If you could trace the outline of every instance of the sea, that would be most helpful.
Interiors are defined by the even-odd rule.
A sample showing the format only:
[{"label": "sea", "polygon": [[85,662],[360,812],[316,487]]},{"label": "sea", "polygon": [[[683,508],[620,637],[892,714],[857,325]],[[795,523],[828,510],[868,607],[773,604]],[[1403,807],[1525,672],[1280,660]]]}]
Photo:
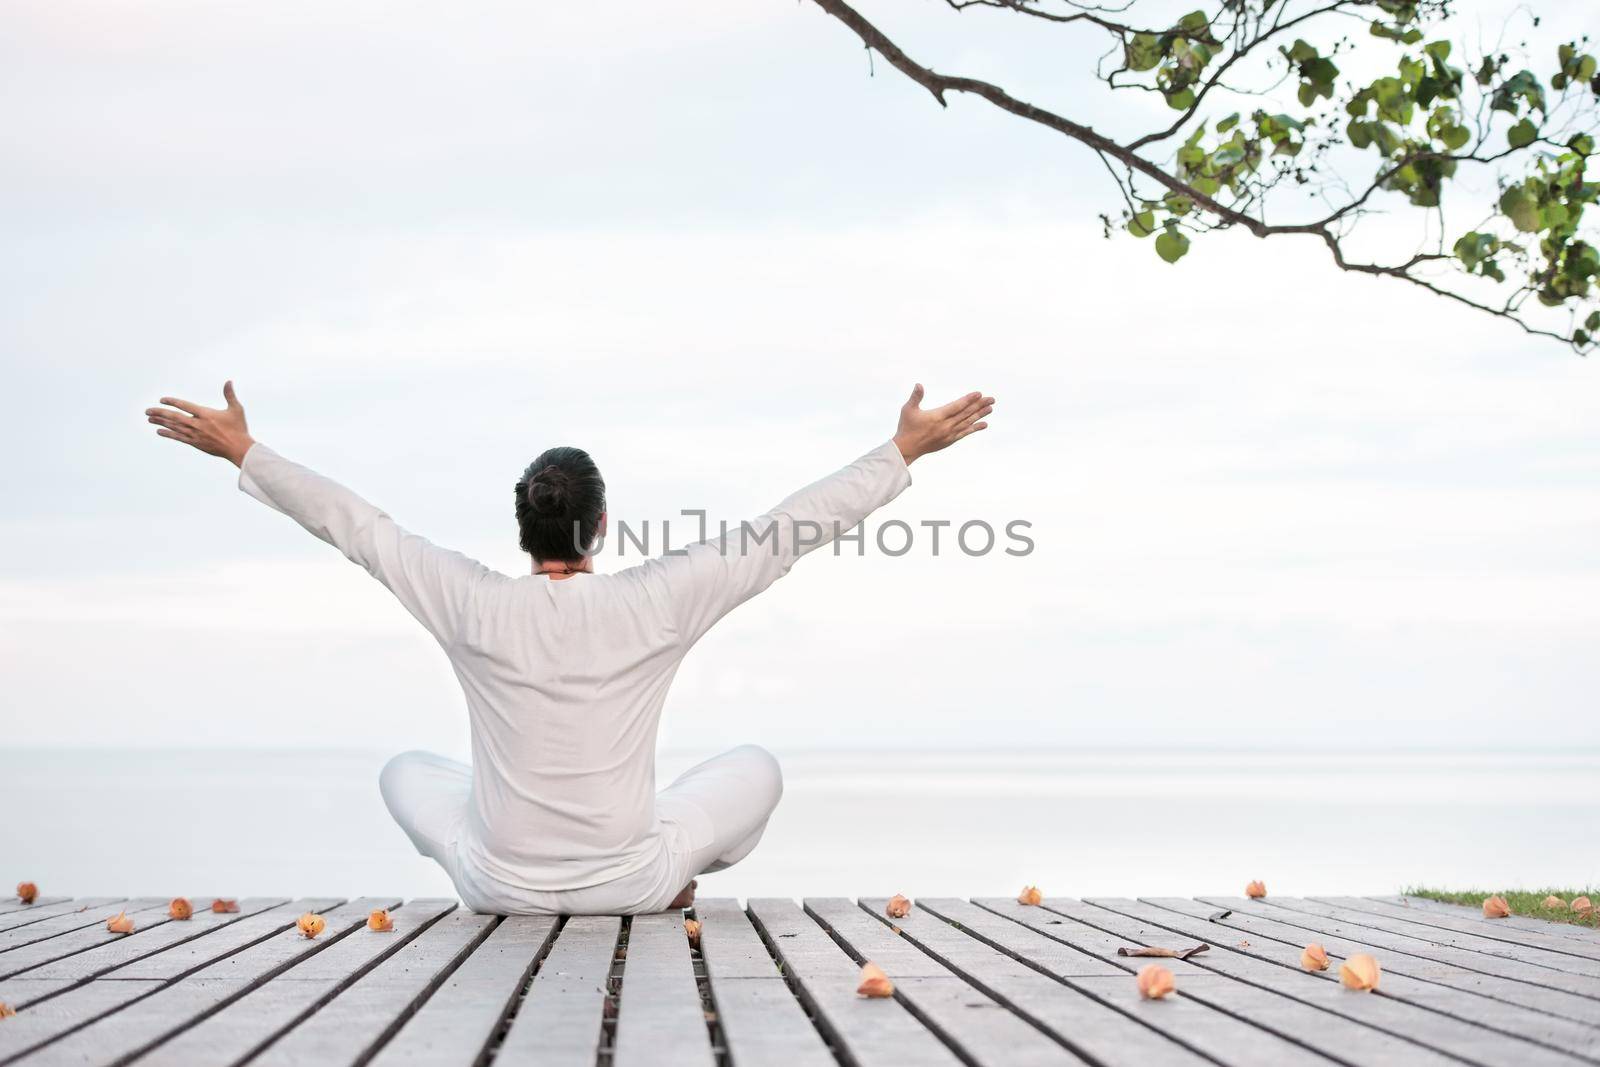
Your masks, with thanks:
[{"label": "sea", "polygon": [[[1386,752],[1153,750],[1041,751],[779,751],[785,772],[785,796],[759,848],[741,865],[702,879],[700,893],[718,896],[1010,895],[1031,883],[1049,895],[1102,896],[1236,894],[1254,878],[1279,895],[1392,893],[1408,885],[1493,889],[1600,884],[1600,751]],[[0,749],[0,880],[33,880],[49,895],[454,896],[449,881],[389,821],[376,782],[387,753],[343,750],[57,749]],[[657,760],[661,784],[709,753],[667,750]]]}]

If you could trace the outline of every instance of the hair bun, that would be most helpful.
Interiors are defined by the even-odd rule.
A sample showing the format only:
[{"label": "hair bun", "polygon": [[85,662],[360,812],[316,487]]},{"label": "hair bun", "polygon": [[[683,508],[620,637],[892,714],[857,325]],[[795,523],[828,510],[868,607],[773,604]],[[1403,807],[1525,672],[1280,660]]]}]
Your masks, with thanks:
[{"label": "hair bun", "polygon": [[541,469],[530,481],[528,487],[528,502],[537,515],[559,515],[567,511],[571,490],[569,474],[553,463]]}]

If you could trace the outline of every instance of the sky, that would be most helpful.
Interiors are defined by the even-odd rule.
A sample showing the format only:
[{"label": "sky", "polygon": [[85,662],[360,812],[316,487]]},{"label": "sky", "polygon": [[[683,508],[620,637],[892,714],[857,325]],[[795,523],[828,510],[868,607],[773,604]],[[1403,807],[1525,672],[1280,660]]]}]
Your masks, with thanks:
[{"label": "sky", "polygon": [[[155,437],[140,412],[165,393],[214,404],[232,377],[258,440],[351,486],[420,534],[520,574],[510,488],[527,461],[550,444],[585,446],[605,471],[614,518],[752,515],[885,440],[914,381],[940,399],[978,388],[999,397],[990,430],[912,468],[916,484],[879,518],[1031,523],[1031,555],[812,557],[691,652],[669,699],[662,744],[698,748],[754,741],[779,748],[1594,747],[1600,623],[1600,366],[1401,285],[1336,273],[1316,246],[1219,235],[1171,267],[1131,237],[1104,240],[1098,218],[1117,198],[1093,156],[968,100],[942,110],[807,3],[710,0],[687,9],[626,0],[604,5],[24,1],[7,5],[0,40],[0,353],[11,408],[0,432],[9,462],[0,519],[0,735],[8,746],[349,746],[466,751],[462,697],[440,651],[370,577],[236,488],[232,468]],[[1019,92],[1075,99],[1082,47],[1038,36],[992,38],[935,4],[893,0],[868,10],[942,69],[1011,77]],[[1142,116],[1084,96],[1096,121],[1137,123]]]}]

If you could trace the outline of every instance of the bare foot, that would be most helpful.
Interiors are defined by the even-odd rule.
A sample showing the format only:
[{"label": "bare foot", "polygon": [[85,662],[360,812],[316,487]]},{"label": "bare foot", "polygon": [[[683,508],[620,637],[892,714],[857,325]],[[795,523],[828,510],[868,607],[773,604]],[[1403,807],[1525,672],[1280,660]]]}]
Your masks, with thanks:
[{"label": "bare foot", "polygon": [[674,898],[668,906],[668,910],[676,910],[690,907],[693,903],[698,880],[691,880],[689,884]]}]

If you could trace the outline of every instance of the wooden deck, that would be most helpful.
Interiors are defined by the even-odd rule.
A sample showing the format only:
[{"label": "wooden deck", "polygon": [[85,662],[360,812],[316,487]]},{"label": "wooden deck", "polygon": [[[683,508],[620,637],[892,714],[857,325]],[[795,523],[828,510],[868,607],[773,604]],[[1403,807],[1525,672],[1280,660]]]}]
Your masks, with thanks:
[{"label": "wooden deck", "polygon": [[[910,916],[890,923],[881,898],[698,902],[701,947],[690,947],[680,913],[633,917],[502,918],[466,913],[453,901],[244,899],[236,915],[199,911],[186,922],[167,919],[167,900],[55,899],[0,905],[0,999],[18,1012],[0,1020],[0,1063],[187,1065],[466,1065],[486,1063],[634,1067],[918,1065],[1485,1065],[1600,1065],[1600,931],[1517,918],[1491,922],[1466,909],[1400,897],[1053,899],[1030,908],[1007,899],[920,898]],[[1136,946],[1188,947],[1202,941],[1212,948],[1185,961],[1161,960],[1176,976],[1177,994],[1160,1002],[1140,999],[1132,974],[1148,960],[1118,954]],[[1384,973],[1377,993],[1347,991],[1336,978],[1340,959],[1358,951],[1378,957]],[[897,985],[893,999],[867,1000],[854,994],[861,960],[882,965]],[[1302,946],[1323,943],[1334,963],[1327,973],[1307,973],[1298,964]],[[294,928],[307,910],[326,916],[326,931],[311,941]],[[111,935],[104,919],[124,908],[138,923],[132,935]],[[393,933],[366,929],[370,909],[393,906]]]}]

